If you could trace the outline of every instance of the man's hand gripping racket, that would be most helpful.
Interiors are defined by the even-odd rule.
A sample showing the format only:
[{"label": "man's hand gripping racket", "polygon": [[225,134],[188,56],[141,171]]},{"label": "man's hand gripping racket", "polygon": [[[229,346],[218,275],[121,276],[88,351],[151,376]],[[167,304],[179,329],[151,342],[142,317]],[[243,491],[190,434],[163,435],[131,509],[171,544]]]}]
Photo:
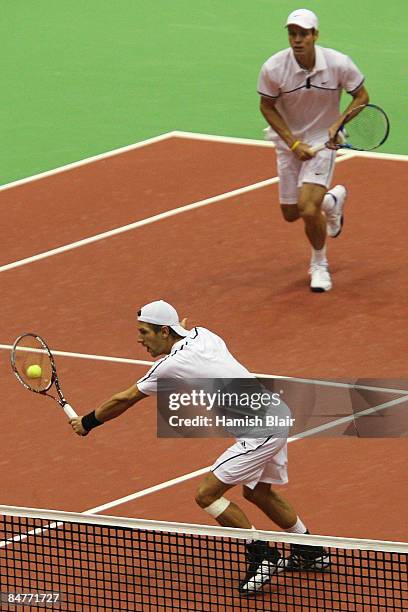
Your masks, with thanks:
[{"label": "man's hand gripping racket", "polygon": [[312,148],[314,154],[326,147],[329,148],[354,150],[361,151],[370,151],[375,149],[382,145],[388,137],[390,129],[389,121],[385,112],[378,106],[371,104],[359,106],[351,110],[345,117],[342,123],[330,140]]},{"label": "man's hand gripping racket", "polygon": [[[54,358],[46,342],[38,335],[31,333],[25,333],[17,338],[13,345],[11,353],[11,366],[19,382],[28,390],[50,397],[60,405],[69,419],[73,419],[78,417],[74,409],[67,402],[62,392],[57,374]],[[57,396],[47,393],[54,384]]]}]

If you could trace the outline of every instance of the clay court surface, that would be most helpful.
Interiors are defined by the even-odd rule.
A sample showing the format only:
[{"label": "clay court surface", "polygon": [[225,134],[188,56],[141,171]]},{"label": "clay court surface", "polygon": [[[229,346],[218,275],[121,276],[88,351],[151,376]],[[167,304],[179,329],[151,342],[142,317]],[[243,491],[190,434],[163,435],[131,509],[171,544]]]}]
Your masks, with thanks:
[{"label": "clay court surface", "polygon": [[[79,414],[87,413],[115,392],[129,386],[146,371],[149,356],[136,342],[135,312],[143,303],[162,298],[174,303],[181,316],[190,316],[189,325],[202,325],[222,335],[234,355],[253,372],[320,379],[407,379],[406,297],[408,293],[407,256],[408,213],[403,200],[407,185],[407,162],[402,156],[346,156],[338,160],[334,182],[345,183],[350,191],[343,235],[328,245],[334,288],[329,294],[312,294],[308,287],[307,267],[309,255],[301,223],[288,225],[280,217],[275,166],[275,151],[267,146],[170,134],[163,138],[1,188],[2,240],[0,271],[2,306],[0,366],[2,371],[0,428],[2,432],[1,475],[1,504],[82,512],[103,506],[105,514],[174,521],[214,524],[193,502],[199,476],[171,484],[171,480],[207,467],[230,442],[226,440],[156,439],[156,400],[148,399],[85,438],[74,436],[62,411],[52,401],[29,393],[16,382],[9,367],[9,346],[21,332],[34,331],[45,338],[53,350],[73,353],[56,357],[63,392]],[[289,484],[282,489],[312,531],[319,534],[405,541],[407,438],[367,439],[345,436],[293,441],[289,449]],[[260,530],[274,528],[269,521],[243,500],[242,504]],[[131,224],[135,226],[88,243],[87,239]],[[166,216],[162,214],[199,201],[202,205]],[[49,251],[78,242],[74,247],[55,254]],[[119,502],[123,497],[139,492],[134,500]],[[238,489],[229,497],[239,499]]]}]

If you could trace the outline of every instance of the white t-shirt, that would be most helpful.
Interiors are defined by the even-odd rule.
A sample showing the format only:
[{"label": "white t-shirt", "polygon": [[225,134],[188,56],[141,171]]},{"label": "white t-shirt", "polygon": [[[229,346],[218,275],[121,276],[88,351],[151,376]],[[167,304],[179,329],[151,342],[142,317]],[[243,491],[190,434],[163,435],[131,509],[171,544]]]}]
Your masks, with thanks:
[{"label": "white t-shirt", "polygon": [[[340,99],[342,90],[352,93],[361,87],[365,78],[349,57],[335,50],[316,46],[316,59],[314,68],[310,71],[301,68],[295,59],[292,49],[288,48],[273,55],[263,64],[258,81],[258,93],[265,98],[276,99],[276,108],[282,116],[295,137],[311,144],[320,142],[327,138],[328,129],[340,115]],[[270,128],[269,138],[282,142],[278,135]]]},{"label": "white t-shirt", "polygon": [[[235,359],[228,349],[225,343],[218,335],[202,327],[195,327],[190,331],[189,335],[175,343],[172,348],[170,354],[156,361],[147,373],[136,382],[139,391],[147,395],[157,394],[158,384],[159,379],[181,380],[202,379],[241,379],[250,378],[256,380],[255,376],[246,368]],[[288,433],[287,425],[270,428],[256,428],[257,435],[252,436],[251,440],[259,440],[272,436],[286,437]],[[275,416],[283,418],[290,416],[290,412],[285,403],[281,402],[279,406],[272,408]],[[246,436],[240,435],[236,432],[238,440],[246,440]]]},{"label": "white t-shirt", "polygon": [[213,332],[201,327],[195,327],[190,331],[189,335],[176,342],[173,346],[170,354],[158,360],[142,378],[137,381],[137,386],[142,393],[148,395],[157,394],[157,382],[159,378],[178,380],[205,378],[255,378],[252,374],[232,356],[223,340]]}]

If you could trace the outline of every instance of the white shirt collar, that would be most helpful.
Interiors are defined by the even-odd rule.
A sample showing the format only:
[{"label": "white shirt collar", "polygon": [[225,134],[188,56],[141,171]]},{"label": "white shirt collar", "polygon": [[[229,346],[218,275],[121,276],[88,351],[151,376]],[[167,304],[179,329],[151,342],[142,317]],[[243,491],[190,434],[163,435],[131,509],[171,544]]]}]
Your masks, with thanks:
[{"label": "white shirt collar", "polygon": [[309,76],[316,74],[318,72],[324,71],[327,67],[327,63],[323,53],[319,46],[315,46],[315,64],[313,68],[310,72],[301,67],[296,60],[292,51],[291,55],[293,63],[295,67],[295,72],[300,73],[305,73]]},{"label": "white shirt collar", "polygon": [[190,334],[194,331],[194,327],[189,333],[188,335],[182,338],[174,343],[171,349],[170,354],[172,354],[181,348],[182,344],[192,335]]}]

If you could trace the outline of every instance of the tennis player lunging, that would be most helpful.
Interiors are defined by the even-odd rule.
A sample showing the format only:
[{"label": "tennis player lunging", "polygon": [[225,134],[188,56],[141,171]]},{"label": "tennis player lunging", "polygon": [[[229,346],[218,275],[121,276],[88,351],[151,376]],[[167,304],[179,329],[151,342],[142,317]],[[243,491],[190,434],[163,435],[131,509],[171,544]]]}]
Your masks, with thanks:
[{"label": "tennis player lunging", "polygon": [[[252,374],[234,358],[221,338],[205,328],[195,327],[189,331],[184,328],[185,320],[181,323],[174,307],[160,299],[144,306],[138,313],[139,342],[145,347],[152,357],[165,356],[155,362],[145,375],[123,392],[114,395],[95,410],[85,416],[69,420],[73,429],[78,435],[84,436],[92,429],[122,414],[133,405],[147,396],[157,394],[158,379],[184,380],[198,378],[255,378]],[[199,485],[196,495],[198,505],[223,526],[252,529],[251,523],[241,508],[223,495],[235,485],[242,485],[244,498],[255,504],[275,523],[287,532],[304,534],[308,531],[290,504],[271,488],[271,484],[284,484],[288,481],[287,472],[287,438],[270,436],[262,439],[239,439],[217,459]],[[330,564],[329,557],[321,547],[293,545],[290,557],[283,559],[276,547],[269,547],[266,542],[249,540],[247,546],[248,572],[240,586],[240,591],[245,594],[254,593],[270,580],[273,575],[282,570],[324,569]]]},{"label": "tennis player lunging", "polygon": [[[324,292],[330,290],[332,285],[326,253],[326,234],[334,238],[340,235],[343,223],[343,208],[347,193],[344,186],[338,185],[329,190],[333,175],[335,154],[334,136],[348,110],[368,103],[369,98],[363,83],[365,78],[349,57],[332,49],[317,46],[319,24],[317,16],[308,9],[297,9],[289,15],[286,22],[290,47],[273,55],[263,64],[258,81],[258,92],[261,96],[260,109],[269,125],[266,138],[274,141],[276,145],[280,203],[284,219],[291,223],[302,217],[307,238],[312,248],[310,267],[311,282],[310,287],[313,292]],[[339,103],[343,89],[353,97],[344,113],[340,113]],[[313,154],[312,147],[327,141],[330,147]]]}]

